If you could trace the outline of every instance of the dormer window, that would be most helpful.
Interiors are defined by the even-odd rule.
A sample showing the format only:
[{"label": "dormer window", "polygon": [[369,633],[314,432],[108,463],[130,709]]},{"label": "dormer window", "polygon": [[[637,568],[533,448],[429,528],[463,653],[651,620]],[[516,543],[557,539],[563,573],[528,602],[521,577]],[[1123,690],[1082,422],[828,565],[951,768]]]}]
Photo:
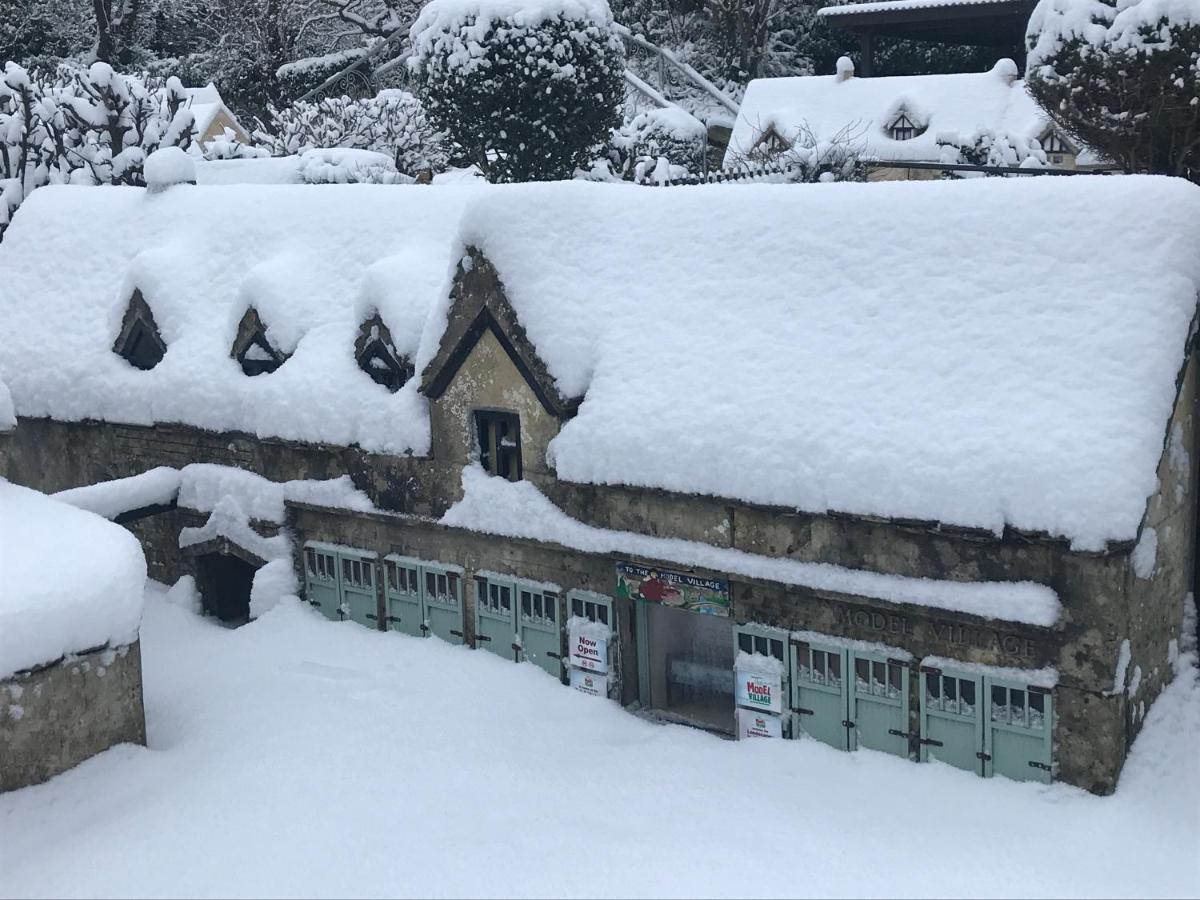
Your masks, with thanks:
[{"label": "dormer window", "polygon": [[898,141],[907,141],[917,136],[922,131],[910,117],[906,111],[900,111],[889,127],[888,132],[890,139]]},{"label": "dormer window", "polygon": [[522,480],[519,416],[513,413],[493,411],[476,411],[475,419],[480,464],[488,473],[512,481]]},{"label": "dormer window", "polygon": [[789,150],[790,144],[778,132],[774,127],[768,127],[760,136],[754,147],[759,153],[771,156],[777,155]]},{"label": "dormer window", "polygon": [[1048,154],[1069,154],[1075,151],[1069,146],[1058,131],[1054,130],[1050,130],[1041,138],[1040,142],[1043,150]]},{"label": "dormer window", "polygon": [[135,289],[131,298],[123,319],[121,329],[112,349],[134,367],[144,371],[152,369],[161,361],[166,352],[166,345],[160,334],[152,312],[139,289]]},{"label": "dormer window", "polygon": [[267,337],[265,328],[257,311],[252,307],[247,310],[239,324],[237,334],[230,354],[238,363],[246,376],[255,376],[273,372],[287,360],[288,356],[274,347]]},{"label": "dormer window", "polygon": [[392,342],[390,332],[377,313],[361,325],[355,351],[357,364],[371,379],[393,393],[399,390],[415,373],[414,367],[407,357],[397,352]]}]

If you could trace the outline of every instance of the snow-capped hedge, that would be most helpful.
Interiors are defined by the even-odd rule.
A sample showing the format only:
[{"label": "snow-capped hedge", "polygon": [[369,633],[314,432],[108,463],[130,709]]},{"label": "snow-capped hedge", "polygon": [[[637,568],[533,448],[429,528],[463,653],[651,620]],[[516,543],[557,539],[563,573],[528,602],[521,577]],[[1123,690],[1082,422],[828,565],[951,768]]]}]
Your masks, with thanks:
[{"label": "snow-capped hedge", "polygon": [[449,136],[461,155],[479,167],[493,181],[522,181],[567,178],[588,163],[591,149],[603,142],[619,120],[619,107],[623,99],[624,49],[605,0],[435,0],[425,6],[410,32],[413,48],[408,63],[419,85],[429,119]]}]

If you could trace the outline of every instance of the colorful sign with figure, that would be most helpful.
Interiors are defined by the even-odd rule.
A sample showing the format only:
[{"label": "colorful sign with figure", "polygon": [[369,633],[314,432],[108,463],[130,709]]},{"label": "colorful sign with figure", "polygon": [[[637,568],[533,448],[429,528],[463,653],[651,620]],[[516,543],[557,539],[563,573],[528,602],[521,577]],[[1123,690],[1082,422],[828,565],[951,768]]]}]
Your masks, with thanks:
[{"label": "colorful sign with figure", "polygon": [[617,582],[616,597],[638,599],[699,613],[724,616],[729,616],[730,604],[729,586],[727,581],[627,563],[618,563],[616,567]]},{"label": "colorful sign with figure", "polygon": [[738,669],[736,673],[736,702],[738,706],[773,713],[782,713],[782,701],[781,678],[777,675],[773,676],[762,673]]},{"label": "colorful sign with figure", "polygon": [[570,664],[577,668],[601,674],[606,674],[608,670],[607,640],[596,636],[590,636],[586,633],[572,631],[570,638]]},{"label": "colorful sign with figure", "polygon": [[606,675],[602,675],[573,667],[570,671],[570,687],[590,696],[607,698],[608,692],[608,680]]},{"label": "colorful sign with figure", "polygon": [[739,708],[737,712],[738,738],[742,739],[754,737],[767,737],[782,738],[782,719],[777,716]]}]

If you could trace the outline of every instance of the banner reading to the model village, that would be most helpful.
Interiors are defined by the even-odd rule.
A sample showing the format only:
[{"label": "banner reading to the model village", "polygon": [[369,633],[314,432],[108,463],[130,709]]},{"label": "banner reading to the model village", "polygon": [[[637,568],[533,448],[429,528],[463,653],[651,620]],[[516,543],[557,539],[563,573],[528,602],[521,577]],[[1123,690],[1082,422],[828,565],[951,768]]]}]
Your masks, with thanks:
[{"label": "banner reading to the model village", "polygon": [[639,599],[699,613],[725,616],[729,616],[730,600],[728,581],[704,578],[690,574],[622,562],[617,564],[617,597]]}]

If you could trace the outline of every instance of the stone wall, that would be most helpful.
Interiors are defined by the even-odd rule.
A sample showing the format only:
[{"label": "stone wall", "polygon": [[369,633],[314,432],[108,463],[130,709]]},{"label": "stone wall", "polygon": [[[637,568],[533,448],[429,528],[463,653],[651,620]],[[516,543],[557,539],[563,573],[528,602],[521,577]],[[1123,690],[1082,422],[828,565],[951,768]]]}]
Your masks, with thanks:
[{"label": "stone wall", "polygon": [[[1193,589],[1196,534],[1196,439],[1197,367],[1194,357],[1182,374],[1181,389],[1164,442],[1164,450],[1157,472],[1159,487],[1149,502],[1138,545],[1129,551],[1126,572],[1127,594],[1127,615],[1120,629],[1113,627],[1111,639],[1118,645],[1127,638],[1130,643],[1130,660],[1121,685],[1109,684],[1119,691],[1117,698],[1123,712],[1127,743],[1131,743],[1141,729],[1145,713],[1173,674],[1172,658],[1181,637],[1184,599]],[[1137,565],[1139,553],[1145,556]],[[1152,542],[1155,552],[1148,553]]]},{"label": "stone wall", "polygon": [[0,792],[43,782],[118,743],[145,744],[145,736],[140,645],[136,642],[129,646],[70,657],[54,665],[32,672],[20,673],[0,683]]}]

